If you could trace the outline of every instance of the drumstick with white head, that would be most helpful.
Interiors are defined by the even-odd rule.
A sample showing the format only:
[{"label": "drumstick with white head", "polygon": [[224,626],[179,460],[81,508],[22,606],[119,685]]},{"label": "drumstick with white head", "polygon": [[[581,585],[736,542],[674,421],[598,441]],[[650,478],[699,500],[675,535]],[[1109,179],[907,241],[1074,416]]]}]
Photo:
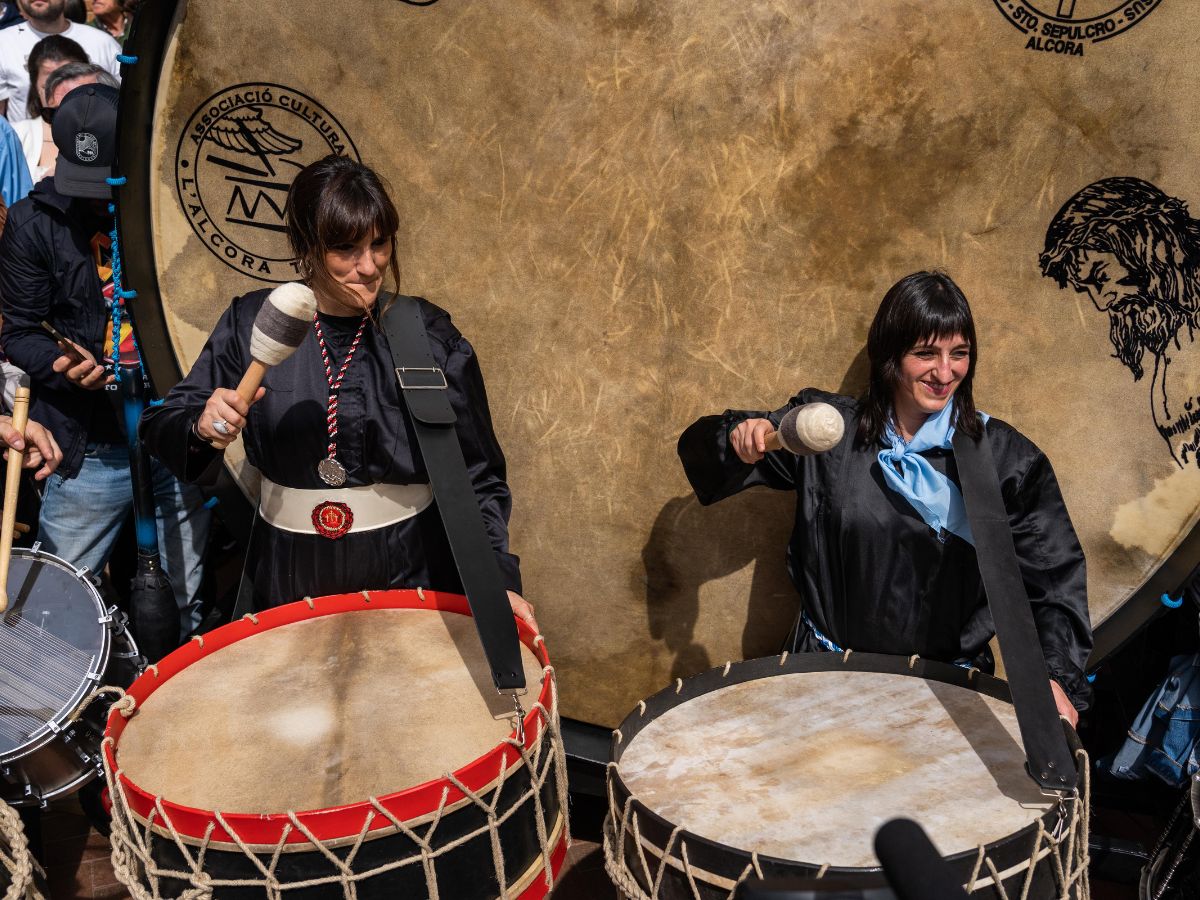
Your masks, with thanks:
[{"label": "drumstick with white head", "polygon": [[311,327],[316,310],[316,299],[312,289],[300,282],[284,283],[273,289],[257,314],[253,326],[250,344],[251,362],[235,391],[248,403],[252,402],[269,368],[281,364],[299,347]]},{"label": "drumstick with white head", "polygon": [[[21,470],[24,462],[22,451],[9,447],[8,454],[2,515],[0,519],[0,614],[6,610],[9,602],[7,587],[13,538],[16,527],[17,504]],[[30,381],[28,375],[21,375],[15,393],[12,416],[12,428],[24,438],[27,424],[30,395]]]},{"label": "drumstick with white head", "polygon": [[792,408],[781,418],[779,429],[765,438],[767,451],[786,450],[797,455],[808,455],[825,452],[837,445],[842,439],[844,432],[844,418],[832,405],[822,402],[814,402]]}]

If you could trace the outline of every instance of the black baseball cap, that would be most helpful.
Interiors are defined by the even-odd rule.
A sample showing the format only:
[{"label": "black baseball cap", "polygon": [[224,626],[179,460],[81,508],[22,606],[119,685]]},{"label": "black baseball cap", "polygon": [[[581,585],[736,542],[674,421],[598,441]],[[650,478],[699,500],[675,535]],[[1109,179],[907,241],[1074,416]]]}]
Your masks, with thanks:
[{"label": "black baseball cap", "polygon": [[99,199],[111,199],[112,191],[107,179],[111,176],[117,148],[116,131],[118,89],[102,84],[85,84],[74,89],[65,96],[57,109],[52,126],[53,140],[59,151],[54,178],[55,187],[60,194],[71,197]]}]

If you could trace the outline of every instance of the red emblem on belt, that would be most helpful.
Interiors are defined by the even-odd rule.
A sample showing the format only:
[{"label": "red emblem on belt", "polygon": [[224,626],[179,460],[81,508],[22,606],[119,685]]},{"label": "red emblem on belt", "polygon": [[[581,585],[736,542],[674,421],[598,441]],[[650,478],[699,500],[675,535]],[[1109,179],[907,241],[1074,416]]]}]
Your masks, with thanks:
[{"label": "red emblem on belt", "polygon": [[329,539],[337,539],[349,532],[353,523],[353,514],[351,509],[347,504],[333,501],[324,501],[312,510],[312,522],[317,533]]}]

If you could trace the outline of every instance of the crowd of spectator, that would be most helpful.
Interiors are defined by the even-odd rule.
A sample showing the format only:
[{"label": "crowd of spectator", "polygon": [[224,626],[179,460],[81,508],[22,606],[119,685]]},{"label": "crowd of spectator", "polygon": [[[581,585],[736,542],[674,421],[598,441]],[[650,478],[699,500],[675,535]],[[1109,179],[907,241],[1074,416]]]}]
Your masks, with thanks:
[{"label": "crowd of spectator", "polygon": [[[107,565],[134,499],[128,437],[115,381],[120,372],[139,372],[138,352],[123,299],[114,292],[112,246],[114,223],[110,178],[116,151],[116,115],[123,44],[135,14],[134,0],[10,0],[0,3],[0,159],[0,191],[4,201],[0,223],[0,346],[7,380],[24,371],[32,382],[31,426],[51,460],[39,468],[41,505],[36,533],[43,550],[99,574]],[[197,488],[182,485],[155,462],[152,474],[163,562],[179,604],[181,640],[199,624],[199,594],[209,515]]]}]

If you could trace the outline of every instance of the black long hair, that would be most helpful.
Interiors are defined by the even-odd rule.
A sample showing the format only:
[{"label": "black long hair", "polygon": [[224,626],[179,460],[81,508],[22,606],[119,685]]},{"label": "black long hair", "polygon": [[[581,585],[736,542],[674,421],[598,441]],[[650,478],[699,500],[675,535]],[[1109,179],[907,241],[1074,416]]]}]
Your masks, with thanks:
[{"label": "black long hair", "polygon": [[893,404],[902,358],[917,344],[960,335],[969,345],[969,367],[966,375],[952,397],[954,427],[976,440],[982,432],[973,397],[972,388],[977,359],[977,343],[973,317],[967,300],[958,285],[942,270],[918,272],[907,276],[892,286],[885,295],[877,311],[868,333],[867,350],[870,367],[869,383],[861,404],[863,411],[856,437],[861,445],[872,445],[881,439],[889,422],[895,426]]},{"label": "black long hair", "polygon": [[390,239],[391,253],[388,269],[397,290],[400,282],[396,236],[399,226],[399,214],[382,179],[369,167],[345,156],[329,155],[309,165],[296,175],[290,187],[285,208],[285,219],[289,243],[297,258],[301,275],[315,289],[331,297],[349,294],[348,289],[333,280],[325,268],[325,254],[339,243],[356,243],[372,233]]}]

